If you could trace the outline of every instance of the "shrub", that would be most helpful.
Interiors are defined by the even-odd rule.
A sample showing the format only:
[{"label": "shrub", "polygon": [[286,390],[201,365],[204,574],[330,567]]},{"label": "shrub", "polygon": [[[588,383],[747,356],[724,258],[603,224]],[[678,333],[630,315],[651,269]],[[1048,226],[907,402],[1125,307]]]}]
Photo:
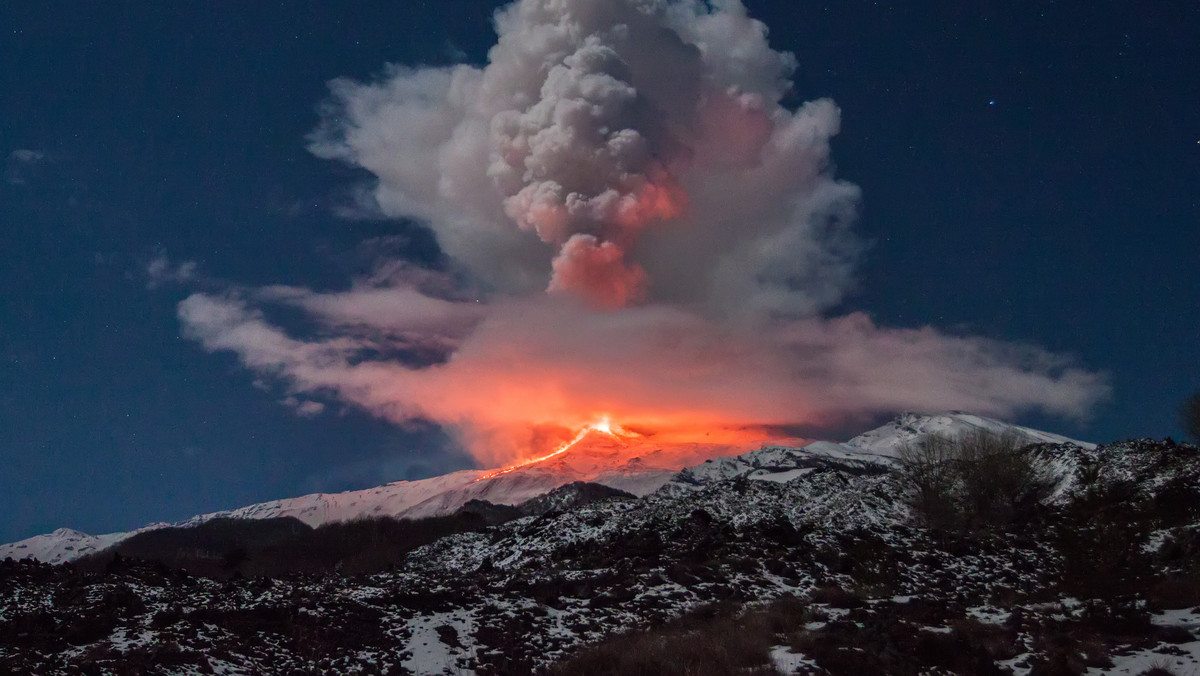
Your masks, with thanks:
[{"label": "shrub", "polygon": [[486,519],[478,514],[463,513],[447,516],[413,520],[403,520],[381,517],[326,524],[314,529],[293,518],[265,519],[217,519],[192,527],[164,528],[135,535],[111,548],[80,559],[75,564],[79,569],[95,571],[107,569],[126,558],[153,561],[171,569],[185,570],[195,575],[223,578],[239,575],[276,577],[296,573],[328,573],[359,574],[379,572],[401,563],[412,550],[447,535],[486,528]]},{"label": "shrub", "polygon": [[704,606],[656,628],[610,636],[599,643],[581,650],[566,660],[551,667],[548,673],[578,676],[624,675],[687,676],[702,674],[709,676],[735,675],[743,676],[777,674],[770,661],[770,649],[788,634],[803,633],[805,624],[813,619],[805,600],[792,596],[786,596],[759,607],[747,609],[728,604]]},{"label": "shrub", "polygon": [[244,519],[218,518],[190,527],[169,527],[139,533],[110,548],[79,559],[75,564],[81,569],[94,571],[112,569],[124,558],[158,562],[169,568],[185,570],[197,575],[221,577],[233,574],[252,552],[280,545],[303,537],[313,529],[293,517],[265,519]]},{"label": "shrub", "polygon": [[1165,658],[1157,658],[1146,671],[1141,672],[1138,676],[1175,676],[1176,672],[1170,667],[1172,666],[1169,660]]},{"label": "shrub", "polygon": [[1189,575],[1170,575],[1160,578],[1148,591],[1148,601],[1157,609],[1177,609],[1192,608],[1200,605],[1200,577],[1194,574]]},{"label": "shrub", "polygon": [[402,562],[411,550],[451,534],[486,529],[486,521],[478,515],[463,514],[412,520],[380,517],[325,524],[296,539],[265,550],[241,566],[246,575],[278,576],[293,573],[319,573],[337,571],[346,574],[367,574],[382,571]]},{"label": "shrub", "polygon": [[861,608],[864,604],[863,599],[851,592],[835,586],[825,586],[814,589],[811,593],[810,597],[813,603],[827,605],[834,608],[846,609]]}]

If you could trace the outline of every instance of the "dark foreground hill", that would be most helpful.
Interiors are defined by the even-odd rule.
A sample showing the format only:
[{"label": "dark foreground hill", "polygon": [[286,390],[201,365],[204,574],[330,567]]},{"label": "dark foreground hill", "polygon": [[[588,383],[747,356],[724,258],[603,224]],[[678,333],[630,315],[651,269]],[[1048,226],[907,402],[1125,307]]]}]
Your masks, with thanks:
[{"label": "dark foreground hill", "polygon": [[886,458],[848,457],[816,450],[768,449],[688,470],[647,498],[605,497],[439,538],[408,553],[394,569],[368,575],[329,573],[219,579],[193,576],[160,563],[111,558],[101,569],[11,562],[0,566],[0,673],[283,673],[674,674],[821,673],[849,674],[1005,674],[1141,673],[1156,667],[1180,674],[1200,672],[1200,456],[1196,448],[1171,442],[1133,441],[1086,449],[1067,444],[1038,444],[1020,450],[1022,479],[983,503],[960,482],[948,484],[937,517],[918,498],[913,469]]},{"label": "dark foreground hill", "polygon": [[75,560],[74,568],[94,572],[112,569],[115,557],[149,562],[201,576],[223,579],[238,577],[278,577],[290,574],[360,574],[387,571],[402,563],[410,551],[452,534],[482,530],[520,518],[580,507],[599,500],[635,500],[633,495],[599,484],[574,482],[512,507],[473,499],[453,515],[420,519],[366,518],[330,523],[313,528],[294,518],[243,519],[217,518],[187,527],[165,527],[142,531],[105,550]]}]

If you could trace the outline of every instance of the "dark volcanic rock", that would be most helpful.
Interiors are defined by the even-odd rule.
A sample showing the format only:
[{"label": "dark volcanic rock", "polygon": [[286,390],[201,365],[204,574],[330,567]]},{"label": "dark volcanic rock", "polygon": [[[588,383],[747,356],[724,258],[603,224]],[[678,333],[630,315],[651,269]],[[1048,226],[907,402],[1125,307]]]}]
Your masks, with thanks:
[{"label": "dark volcanic rock", "polygon": [[[1088,450],[1069,445],[1040,444],[1024,450],[1048,490],[1022,523],[948,530],[926,529],[911,508],[907,483],[885,460],[839,466],[773,451],[728,467],[712,466],[641,500],[580,485],[566,486],[507,523],[446,536],[412,552],[395,569],[371,575],[321,574],[215,580],[121,557],[99,570],[15,562],[0,563],[0,673],[398,673],[532,673],[599,641],[587,664],[603,663],[606,644],[616,653],[684,645],[702,635],[715,646],[732,636],[766,664],[768,646],[807,658],[796,667],[804,673],[1010,673],[1022,664],[1043,673],[1078,673],[1156,650],[1191,667],[1200,600],[1200,457],[1193,446],[1138,440]],[[623,629],[664,639],[611,644],[603,639]],[[767,601],[789,598],[801,609],[783,613]],[[702,612],[700,625],[674,624]],[[570,673],[584,663],[564,663],[559,673]],[[759,639],[736,629],[753,625]],[[494,506],[474,505],[476,517]]]}]

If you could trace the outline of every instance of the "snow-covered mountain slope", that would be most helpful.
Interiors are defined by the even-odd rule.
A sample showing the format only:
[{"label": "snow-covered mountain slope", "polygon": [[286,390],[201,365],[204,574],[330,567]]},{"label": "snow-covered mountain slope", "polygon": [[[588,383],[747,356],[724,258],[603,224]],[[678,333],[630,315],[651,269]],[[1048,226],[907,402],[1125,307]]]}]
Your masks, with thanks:
[{"label": "snow-covered mountain slope", "polygon": [[313,527],[332,522],[345,521],[364,516],[401,516],[426,501],[470,485],[484,473],[478,470],[466,470],[418,481],[399,481],[369,489],[332,494],[320,493],[266,502],[231,510],[195,516],[177,525],[187,526],[218,518],[260,519],[286,517],[293,517]]},{"label": "snow-covered mountain slope", "polygon": [[951,412],[935,415],[924,415],[912,413],[905,413],[880,427],[857,436],[844,444],[850,451],[882,456],[896,457],[901,447],[934,434],[952,437],[981,430],[999,434],[1010,433],[1029,443],[1073,444],[1083,448],[1094,448],[1095,444],[1071,439],[1060,435],[1015,425],[984,417],[960,412]]},{"label": "snow-covered mountain slope", "polygon": [[815,442],[801,448],[792,448],[771,446],[737,456],[713,459],[694,467],[684,469],[672,477],[661,490],[672,492],[680,490],[696,490],[710,484],[740,478],[765,481],[785,482],[819,468],[833,465],[842,468],[877,473],[886,469],[891,462],[890,458],[870,455],[859,452],[843,444],[831,442]]},{"label": "snow-covered mountain slope", "polygon": [[[192,526],[218,518],[258,519],[293,517],[311,526],[369,516],[403,517],[415,510],[415,515],[425,516],[440,512],[419,506],[441,496],[451,495],[464,496],[461,502],[447,501],[450,513],[474,494],[487,494],[493,503],[508,500],[519,502],[557,487],[544,482],[531,486],[510,480],[495,486],[490,482],[475,482],[485,473],[479,470],[467,470],[422,480],[395,482],[369,489],[332,494],[321,493],[260,503],[236,509],[198,515],[174,524],[158,524],[133,531],[93,535],[66,528],[10,544],[0,545],[0,560],[10,557],[18,560],[28,558],[54,564],[66,562],[105,549],[139,532],[168,525],[185,527]],[[506,493],[505,487],[514,488]]]},{"label": "snow-covered mountain slope", "polygon": [[[217,518],[254,519],[293,517],[313,527],[365,517],[420,518],[451,514],[473,499],[501,505],[516,505],[570,483],[587,482],[602,484],[640,497],[652,493],[670,480],[681,468],[736,449],[713,444],[658,444],[651,438],[625,433],[617,434],[594,431],[584,435],[569,453],[500,474],[479,470],[467,470],[416,481],[399,481],[369,489],[330,494],[320,493],[265,502],[234,509],[199,515],[174,524],[157,524],[148,528],[165,526],[192,526]],[[142,530],[94,536],[67,528],[0,547],[0,558],[30,559],[56,564],[69,561],[114,545]]]},{"label": "snow-covered mountain slope", "polygon": [[260,519],[265,518],[294,517],[311,526],[363,517],[421,518],[451,514],[471,500],[481,500],[502,505],[515,505],[567,484],[581,481],[601,484],[640,496],[653,492],[675,475],[679,468],[656,461],[653,449],[644,455],[630,459],[613,444],[602,439],[584,444],[575,452],[545,462],[533,464],[498,475],[479,470],[468,470],[417,481],[401,481],[370,489],[333,494],[316,494],[267,502],[227,511],[193,517],[179,525],[191,525],[219,517]]},{"label": "snow-covered mountain slope", "polygon": [[[1094,445],[961,412],[924,416],[910,413],[843,443],[820,441],[798,448],[771,446],[737,456],[715,458],[728,448],[709,444],[656,444],[654,439],[635,434],[591,432],[583,436],[570,452],[501,474],[467,470],[416,481],[400,481],[369,489],[332,494],[321,493],[266,502],[235,509],[199,515],[173,525],[191,526],[217,518],[259,519],[293,517],[311,526],[366,517],[419,518],[451,514],[473,499],[500,505],[515,505],[575,481],[598,483],[642,497],[663,489],[668,492],[693,491],[711,483],[740,477],[755,480],[784,482],[833,463],[841,469],[873,474],[884,470],[901,446],[933,433],[953,435],[979,429],[1000,432],[1010,431],[1034,443],[1070,443],[1089,449]],[[108,547],[142,530],[94,536],[67,529],[0,546],[0,558],[31,559],[60,564]]]},{"label": "snow-covered mountain slope", "polygon": [[842,444],[766,449],[692,469],[692,484],[676,480],[644,498],[583,500],[473,532],[450,535],[409,553],[404,562],[376,575],[217,580],[191,578],[126,559],[100,573],[0,562],[0,649],[10,646],[10,667],[21,673],[68,673],[82,665],[153,665],[166,657],[197,668],[176,672],[256,673],[268,664],[272,671],[385,671],[398,665],[416,674],[534,673],[611,633],[655,625],[693,609],[790,597],[804,614],[771,621],[789,627],[771,640],[809,658],[801,673],[1040,673],[1060,664],[1119,664],[1130,654],[1178,656],[1194,642],[1200,595],[1193,582],[1200,573],[1200,450],[1174,442],[1128,441],[1097,447],[1044,443],[1025,450],[1040,474],[1028,487],[1031,511],[1018,521],[954,530],[927,528],[912,507],[911,485],[886,456],[847,452]]},{"label": "snow-covered mountain slope", "polygon": [[369,489],[332,494],[321,493],[270,501],[230,510],[198,515],[174,524],[158,524],[135,531],[93,535],[66,528],[13,543],[0,545],[0,559],[32,559],[55,564],[67,562],[114,545],[138,532],[167,525],[186,527],[200,524],[216,518],[254,519],[293,517],[312,527],[364,517],[419,518],[451,514],[471,500],[484,500],[493,504],[516,505],[567,484],[579,481],[598,483],[640,496],[653,492],[669,480],[678,471],[635,461],[628,461],[619,465],[590,462],[585,466],[563,462],[533,465],[490,478],[483,470],[468,470],[417,481],[400,481]]},{"label": "snow-covered mountain slope", "polygon": [[1059,435],[960,412],[952,412],[934,415],[904,414],[882,426],[859,435],[844,443],[817,441],[799,448],[771,446],[737,456],[711,459],[699,465],[682,470],[666,484],[668,491],[694,490],[714,482],[737,478],[782,482],[823,467],[835,466],[840,469],[865,473],[878,473],[892,466],[901,448],[932,435],[955,437],[980,430],[997,434],[1012,434],[1026,443],[1068,444],[1086,449],[1095,449],[1095,444],[1074,440]]},{"label": "snow-covered mountain slope", "polygon": [[67,562],[88,554],[97,552],[114,545],[135,534],[163,527],[168,524],[155,524],[132,531],[93,535],[67,528],[60,528],[48,534],[39,535],[9,544],[0,545],[0,560],[11,557],[15,560],[32,559],[46,563],[57,564]]},{"label": "snow-covered mountain slope", "polygon": [[[822,457],[829,447],[821,444],[817,450],[770,448],[712,462],[683,471],[657,492],[637,502],[612,502],[587,505],[547,520],[522,519],[500,526],[495,532],[454,534],[413,552],[409,564],[420,569],[457,570],[465,574],[487,563],[499,569],[522,570],[543,567],[585,544],[594,548],[615,547],[632,532],[684,528],[700,510],[709,518],[742,529],[785,521],[798,529],[829,529],[836,532],[909,528],[913,515],[905,497],[908,488],[900,472],[889,471],[894,462],[890,458],[837,453]],[[1030,458],[1045,489],[1041,504],[1053,510],[1085,496],[1119,491],[1125,500],[1151,502],[1168,487],[1200,487],[1200,463],[1194,448],[1147,441],[1129,441],[1106,446],[1041,443],[1030,449]]]}]

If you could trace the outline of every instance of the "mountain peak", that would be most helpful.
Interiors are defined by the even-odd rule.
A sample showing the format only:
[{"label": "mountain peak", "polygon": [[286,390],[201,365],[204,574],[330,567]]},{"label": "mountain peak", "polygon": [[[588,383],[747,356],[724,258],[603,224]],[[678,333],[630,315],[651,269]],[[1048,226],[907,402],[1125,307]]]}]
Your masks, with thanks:
[{"label": "mountain peak", "polygon": [[959,411],[949,411],[931,414],[912,412],[902,413],[884,425],[854,437],[842,445],[863,453],[889,457],[896,457],[903,446],[917,441],[922,438],[933,435],[958,436],[965,433],[983,431],[999,434],[1011,433],[1030,443],[1068,443],[1088,449],[1095,448],[1094,444],[1043,431],[1008,423],[995,419]]},{"label": "mountain peak", "polygon": [[[800,446],[767,445],[755,450],[712,436],[712,442],[682,441],[667,434],[638,433],[607,422],[589,425],[548,455],[498,471],[467,470],[416,481],[400,481],[368,489],[335,494],[316,494],[271,501],[226,511],[196,516],[173,525],[196,525],[217,518],[264,519],[291,516],[311,526],[375,516],[414,518],[451,514],[472,500],[486,500],[494,504],[516,505],[573,482],[591,482],[644,497],[668,485],[668,490],[691,490],[712,481],[740,476],[782,482],[831,463],[854,472],[882,472],[903,446],[931,434],[955,435],[981,429],[998,433],[1013,432],[1032,443],[1070,443],[1090,450],[1094,444],[957,411],[935,414],[906,412],[884,425],[845,442],[819,441]],[[92,536],[66,527],[50,533],[0,547],[0,557],[31,558],[58,564],[112,545],[138,532]],[[154,524],[138,531],[161,527],[167,524]]]}]

